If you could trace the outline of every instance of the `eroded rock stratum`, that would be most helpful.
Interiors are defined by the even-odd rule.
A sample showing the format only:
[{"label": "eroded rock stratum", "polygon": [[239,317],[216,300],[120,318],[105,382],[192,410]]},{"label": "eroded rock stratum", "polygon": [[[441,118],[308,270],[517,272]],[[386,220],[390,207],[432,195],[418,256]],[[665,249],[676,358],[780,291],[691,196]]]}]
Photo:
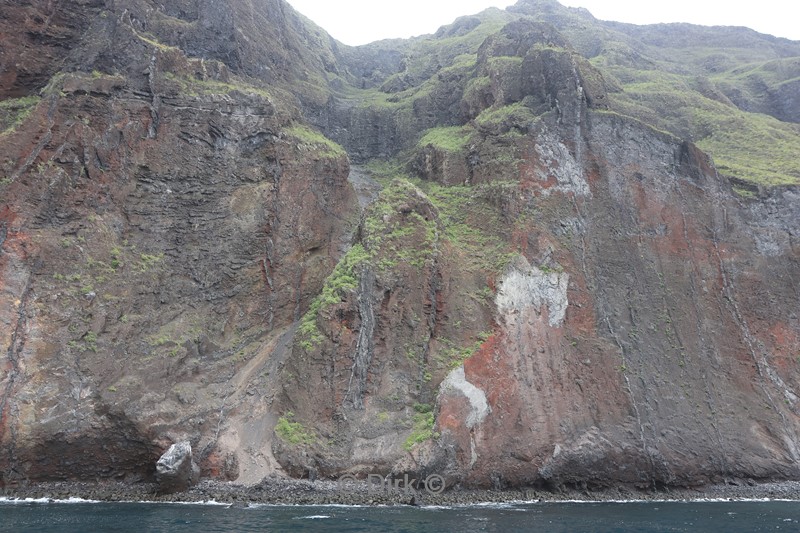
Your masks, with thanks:
[{"label": "eroded rock stratum", "polygon": [[[513,8],[460,19],[430,37],[350,48],[339,44],[280,0],[253,2],[181,1],[75,2],[64,5],[34,0],[0,5],[1,66],[0,303],[0,486],[39,480],[152,479],[157,458],[174,443],[188,442],[204,477],[254,482],[269,474],[334,478],[344,474],[442,475],[450,486],[691,486],[733,478],[786,479],[800,476],[799,192],[793,163],[777,159],[760,183],[734,156],[720,173],[710,156],[688,140],[699,132],[670,129],[673,110],[632,105],[638,86],[625,85],[650,61],[648,39],[551,2],[523,0]],[[724,125],[705,115],[706,144],[728,162]],[[704,85],[683,102],[710,112],[725,99]],[[800,145],[792,123],[758,118],[784,135],[777,147]],[[800,50],[790,42],[766,47],[784,63]],[[665,54],[657,68],[672,68]]]}]

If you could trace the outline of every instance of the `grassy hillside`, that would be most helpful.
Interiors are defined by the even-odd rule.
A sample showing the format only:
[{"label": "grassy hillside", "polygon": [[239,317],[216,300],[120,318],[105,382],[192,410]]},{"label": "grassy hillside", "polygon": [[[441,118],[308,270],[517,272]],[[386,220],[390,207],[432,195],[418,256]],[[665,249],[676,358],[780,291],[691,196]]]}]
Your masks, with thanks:
[{"label": "grassy hillside", "polygon": [[[551,0],[523,0],[507,11],[491,9],[471,17],[463,17],[429,37],[418,38],[404,50],[403,70],[386,76],[384,82],[366,91],[356,90],[348,96],[360,99],[362,106],[396,114],[404,123],[413,122],[415,110],[430,107],[455,90],[469,91],[490,80],[479,77],[476,67],[478,49],[487,37],[497,33],[506,23],[523,18],[546,22],[556,27],[591,64],[602,72],[610,94],[610,109],[692,141],[712,156],[720,173],[757,186],[800,184],[800,126],[791,103],[796,96],[800,102],[800,43],[764,35],[745,28],[705,27],[682,24],[643,26],[598,21],[587,10],[567,8]],[[421,127],[458,125],[439,121]]]},{"label": "grassy hillside", "polygon": [[800,127],[792,110],[781,109],[781,103],[792,94],[800,95],[800,43],[764,35],[745,28],[696,26],[688,24],[664,24],[643,26],[597,21],[585,11],[562,8],[548,14],[538,14],[532,7],[527,14],[553,22],[574,45],[602,71],[608,83],[618,91],[611,94],[612,109],[694,142],[713,157],[718,169],[722,174],[758,185],[768,186],[800,183]]}]

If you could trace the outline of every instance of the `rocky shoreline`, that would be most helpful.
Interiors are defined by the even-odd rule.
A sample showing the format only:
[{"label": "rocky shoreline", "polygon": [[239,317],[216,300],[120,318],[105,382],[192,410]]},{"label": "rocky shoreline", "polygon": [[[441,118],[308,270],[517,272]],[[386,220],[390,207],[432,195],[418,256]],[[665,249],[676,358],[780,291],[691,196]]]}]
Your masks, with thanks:
[{"label": "rocky shoreline", "polygon": [[0,489],[0,496],[8,500],[59,500],[78,499],[107,502],[220,503],[242,506],[257,504],[290,505],[402,505],[439,506],[470,505],[484,503],[504,503],[585,501],[590,502],[617,501],[650,501],[747,500],[769,499],[774,500],[800,500],[800,481],[773,482],[769,483],[735,482],[692,489],[686,488],[675,488],[658,491],[643,491],[625,488],[605,489],[600,491],[568,490],[557,492],[533,489],[501,490],[481,490],[453,489],[437,494],[424,490],[386,490],[375,485],[371,487],[365,482],[348,482],[295,480],[275,477],[267,478],[255,485],[244,485],[211,481],[204,481],[186,491],[167,495],[159,494],[155,483],[89,482],[53,482],[32,484],[24,487]]}]

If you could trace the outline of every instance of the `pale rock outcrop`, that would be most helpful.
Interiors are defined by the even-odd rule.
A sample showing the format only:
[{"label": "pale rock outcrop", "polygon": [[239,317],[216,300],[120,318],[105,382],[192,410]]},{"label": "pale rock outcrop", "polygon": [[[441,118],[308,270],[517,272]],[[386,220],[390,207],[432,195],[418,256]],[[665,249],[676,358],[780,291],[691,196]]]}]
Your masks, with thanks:
[{"label": "pale rock outcrop", "polygon": [[507,315],[531,307],[535,309],[537,313],[541,313],[541,308],[546,305],[548,312],[548,322],[551,327],[558,327],[563,323],[568,305],[567,289],[569,280],[569,274],[560,272],[547,272],[531,265],[521,256],[513,267],[507,272],[497,293],[496,304],[498,312],[502,315]]},{"label": "pale rock outcrop", "polygon": [[452,371],[442,383],[441,388],[441,393],[444,394],[455,391],[461,392],[469,401],[471,410],[465,421],[467,427],[472,428],[483,421],[489,414],[492,411],[488,404],[485,392],[467,380],[463,366],[460,366]]},{"label": "pale rock outcrop", "polygon": [[185,491],[199,480],[200,469],[193,459],[192,448],[190,442],[184,441],[170,445],[169,449],[161,456],[156,465],[156,477],[160,493],[172,493]]}]

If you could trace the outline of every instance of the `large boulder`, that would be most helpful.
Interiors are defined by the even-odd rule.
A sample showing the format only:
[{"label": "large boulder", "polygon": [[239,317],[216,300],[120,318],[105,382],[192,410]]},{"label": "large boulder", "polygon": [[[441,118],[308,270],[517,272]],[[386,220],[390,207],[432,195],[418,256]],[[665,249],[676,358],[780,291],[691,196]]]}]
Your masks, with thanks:
[{"label": "large boulder", "polygon": [[156,465],[156,479],[161,493],[172,493],[185,491],[199,480],[200,470],[193,458],[191,444],[185,441],[174,444],[161,456]]}]

